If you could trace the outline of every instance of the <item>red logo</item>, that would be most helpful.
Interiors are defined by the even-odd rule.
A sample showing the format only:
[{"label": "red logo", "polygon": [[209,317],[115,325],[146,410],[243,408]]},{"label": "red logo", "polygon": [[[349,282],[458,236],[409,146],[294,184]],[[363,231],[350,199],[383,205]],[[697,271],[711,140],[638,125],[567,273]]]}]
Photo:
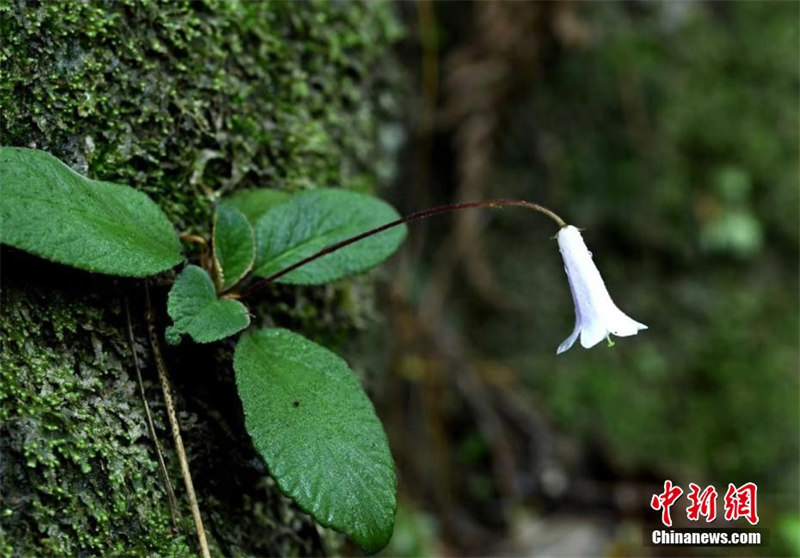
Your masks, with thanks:
[{"label": "red logo", "polygon": [[670,508],[681,495],[683,491],[680,487],[674,486],[670,480],[665,480],[664,485],[664,491],[660,494],[652,496],[650,504],[651,508],[657,511],[660,509],[662,512],[662,523],[666,526],[672,526],[672,520],[670,514]]},{"label": "red logo", "polygon": [[[735,521],[741,518],[745,519],[752,525],[756,525],[759,521],[757,510],[757,487],[755,483],[749,482],[737,488],[734,484],[730,483],[724,497],[724,520],[729,521]],[[712,484],[703,489],[695,483],[690,483],[687,495],[689,502],[686,512],[689,521],[699,521],[702,516],[708,524],[716,519],[718,492]],[[668,527],[672,527],[672,521],[670,509],[683,494],[683,489],[675,485],[669,480],[665,480],[663,492],[651,496],[650,506],[653,510],[660,511],[662,524]]]},{"label": "red logo", "polygon": [[687,516],[690,521],[699,521],[700,516],[704,516],[707,522],[713,522],[716,517],[716,502],[718,494],[716,490],[713,486],[709,485],[701,492],[699,486],[693,483],[689,483],[690,491],[687,495],[691,503],[687,508]]},{"label": "red logo", "polygon": [[757,513],[757,501],[756,497],[757,489],[755,483],[749,482],[737,488],[731,483],[724,497],[725,505],[725,519],[731,521],[743,517],[752,525],[756,525],[759,520]]}]

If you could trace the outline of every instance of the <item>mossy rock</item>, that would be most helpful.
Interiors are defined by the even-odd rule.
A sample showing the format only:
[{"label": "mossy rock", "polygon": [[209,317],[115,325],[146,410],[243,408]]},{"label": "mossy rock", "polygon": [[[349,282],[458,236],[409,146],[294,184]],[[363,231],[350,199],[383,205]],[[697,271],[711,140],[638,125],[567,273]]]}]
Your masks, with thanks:
[{"label": "mossy rock", "polygon": [[[240,188],[265,187],[293,190],[317,187],[370,188],[392,163],[379,142],[383,123],[392,110],[390,46],[400,33],[390,5],[383,3],[327,3],[204,1],[25,2],[0,0],[0,144],[46,149],[86,176],[127,184],[151,195],[181,232],[207,234],[213,205],[224,194]],[[144,332],[142,282],[94,276],[2,248],[0,430],[0,555],[185,555],[195,551],[195,537]],[[232,378],[229,345],[195,348],[185,345],[167,352],[188,453],[213,552],[231,555],[319,554],[339,540],[319,528],[278,493],[246,435]],[[370,312],[368,280],[360,279],[339,286],[307,290],[284,287],[268,295],[277,315],[256,317],[261,321],[290,321],[341,341]],[[132,349],[142,361],[145,387],[178,501],[177,520],[172,519],[133,366]],[[127,337],[126,303],[130,307],[135,338],[133,349]],[[164,287],[153,284],[154,307],[164,308]]]}]

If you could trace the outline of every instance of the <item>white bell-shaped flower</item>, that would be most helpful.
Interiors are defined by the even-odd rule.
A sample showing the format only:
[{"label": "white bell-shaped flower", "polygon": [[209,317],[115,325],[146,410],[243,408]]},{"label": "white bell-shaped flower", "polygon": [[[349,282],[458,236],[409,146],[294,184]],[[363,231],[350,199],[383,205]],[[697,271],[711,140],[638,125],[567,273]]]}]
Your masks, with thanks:
[{"label": "white bell-shaped flower", "polygon": [[611,334],[619,336],[631,336],[648,327],[625,315],[613,302],[579,230],[575,226],[568,225],[561,228],[557,237],[575,307],[576,321],[574,331],[558,348],[557,354],[561,354],[570,348],[580,335],[581,345],[585,348],[592,347]]}]

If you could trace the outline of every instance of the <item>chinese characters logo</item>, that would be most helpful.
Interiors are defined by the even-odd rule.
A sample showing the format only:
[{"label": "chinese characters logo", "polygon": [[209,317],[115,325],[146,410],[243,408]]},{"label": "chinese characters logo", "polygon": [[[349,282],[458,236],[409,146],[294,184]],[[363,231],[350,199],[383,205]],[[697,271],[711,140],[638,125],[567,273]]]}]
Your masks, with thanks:
[{"label": "chinese characters logo", "polygon": [[[757,486],[752,481],[737,487],[730,482],[724,497],[724,520],[729,521],[735,521],[741,518],[745,519],[752,525],[756,525],[759,520],[757,512]],[[708,524],[717,518],[717,505],[718,493],[714,486],[710,485],[701,490],[700,486],[690,482],[687,496],[689,503],[685,513],[690,521],[699,521],[703,516]],[[683,489],[675,485],[669,480],[665,480],[663,492],[652,496],[650,503],[652,510],[661,511],[661,522],[668,527],[672,526],[671,508],[684,493]]]}]

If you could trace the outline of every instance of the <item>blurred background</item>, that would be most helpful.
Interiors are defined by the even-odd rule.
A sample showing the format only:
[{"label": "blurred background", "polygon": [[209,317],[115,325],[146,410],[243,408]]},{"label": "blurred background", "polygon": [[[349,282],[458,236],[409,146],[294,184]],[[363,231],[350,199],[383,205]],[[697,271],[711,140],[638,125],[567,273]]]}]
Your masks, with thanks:
[{"label": "blurred background", "polygon": [[[413,223],[402,252],[374,273],[315,288],[276,285],[252,306],[254,325],[287,326],[345,356],[366,387],[387,430],[398,471],[399,507],[394,536],[382,556],[800,556],[799,172],[800,2],[545,2],[497,1],[435,2],[79,1],[0,1],[0,144],[44,148],[87,176],[131,185],[154,198],[181,232],[207,235],[213,198],[228,191],[266,187],[290,191],[323,186],[373,191],[406,213],[445,203],[517,197],[546,205],[581,229],[617,305],[649,330],[586,350],[577,345],[558,357],[555,350],[574,328],[574,309],[550,219],[524,209],[474,210]],[[194,547],[194,531],[180,491],[177,518],[170,515],[129,356],[138,350],[169,478],[180,478],[147,340],[140,283],[92,276],[4,247],[0,359],[5,359],[0,394],[0,502],[0,555],[187,555]],[[278,493],[247,432],[231,365],[233,342],[165,348],[191,467],[214,556],[362,555],[341,536],[321,528]],[[726,527],[722,498],[729,484],[757,483],[759,516],[768,544],[741,548],[647,547],[642,543],[661,516],[648,505],[668,479],[687,492],[689,483],[717,487],[717,527]],[[686,495],[671,508],[675,526],[686,526]],[[152,286],[157,308],[163,308],[168,285]]]},{"label": "blurred background", "polygon": [[[396,4],[406,29],[393,70],[405,85],[394,122],[381,132],[383,148],[397,151],[396,165],[382,169],[393,186],[384,191],[403,213],[450,202],[515,197],[544,204],[581,229],[615,301],[626,313],[651,328],[637,336],[556,356],[556,347],[573,331],[573,306],[550,220],[523,209],[481,210],[448,215],[412,225],[405,252],[388,268],[384,323],[363,334],[351,353],[362,369],[387,371],[374,382],[374,396],[398,463],[401,501],[395,535],[384,555],[699,555],[716,550],[642,547],[646,527],[658,526],[660,515],[648,506],[667,478],[688,492],[688,484],[714,485],[719,494],[717,526],[725,527],[722,496],[729,484],[757,483],[760,525],[769,530],[769,544],[759,548],[717,549],[719,554],[800,555],[798,329],[798,131],[799,3],[777,2],[421,2]],[[685,495],[671,511],[676,526],[687,525]]]}]

